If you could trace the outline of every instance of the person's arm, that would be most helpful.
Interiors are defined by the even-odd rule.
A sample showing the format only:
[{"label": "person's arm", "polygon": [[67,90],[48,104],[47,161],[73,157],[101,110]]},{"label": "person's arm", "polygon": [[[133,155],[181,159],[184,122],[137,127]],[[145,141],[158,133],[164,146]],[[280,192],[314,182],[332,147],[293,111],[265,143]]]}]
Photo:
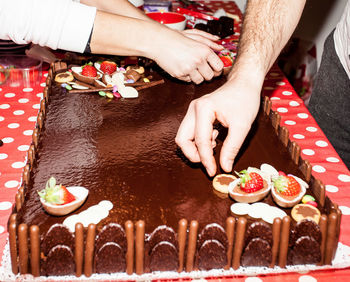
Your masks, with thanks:
[{"label": "person's arm", "polygon": [[202,162],[211,177],[216,173],[216,165],[212,147],[215,142],[216,133],[213,129],[213,123],[217,120],[224,126],[228,128],[228,134],[223,144],[220,155],[220,164],[223,170],[230,173],[235,158],[245,138],[249,131],[258,111],[260,103],[260,93],[265,76],[292,34],[299,20],[306,0],[291,1],[287,0],[248,0],[238,51],[238,54],[233,67],[228,77],[228,81],[221,87],[212,93],[204,96],[191,102],[187,113],[180,126],[175,140],[186,156],[193,162]]},{"label": "person's arm", "polygon": [[149,58],[155,61],[166,71],[173,76],[185,80],[190,80],[196,83],[201,83],[204,79],[209,80],[218,72],[222,71],[223,65],[220,59],[210,47],[197,41],[191,39],[174,30],[152,21],[145,21],[129,17],[125,17],[99,11],[97,11],[90,45],[92,53],[105,54],[131,55],[142,56]]},{"label": "person's arm", "polygon": [[118,15],[126,16],[149,21],[152,21],[144,12],[134,6],[127,0],[80,0],[80,3],[96,7],[98,10]]}]

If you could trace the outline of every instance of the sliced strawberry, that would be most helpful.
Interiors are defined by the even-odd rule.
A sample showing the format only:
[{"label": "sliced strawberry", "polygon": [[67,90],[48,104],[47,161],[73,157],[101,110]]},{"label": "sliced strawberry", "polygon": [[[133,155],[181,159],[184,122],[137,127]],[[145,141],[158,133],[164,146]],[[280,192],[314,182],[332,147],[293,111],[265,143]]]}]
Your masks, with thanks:
[{"label": "sliced strawberry", "polygon": [[97,77],[97,72],[96,68],[91,64],[93,63],[90,63],[88,64],[84,66],[83,65],[82,71],[82,75],[89,77]]},{"label": "sliced strawberry", "polygon": [[48,203],[58,205],[62,205],[67,204],[75,200],[75,196],[68,191],[66,187],[60,184],[61,185],[56,185],[56,180],[53,176],[47,181],[46,188],[38,192],[39,196]]},{"label": "sliced strawberry", "polygon": [[115,72],[117,68],[117,64],[115,62],[111,61],[103,61],[100,66],[100,69],[103,73],[111,75],[111,74]]},{"label": "sliced strawberry", "polygon": [[288,176],[283,175],[279,175],[276,179],[273,180],[274,186],[279,193],[285,196],[294,196],[299,194],[301,190],[301,186],[300,185],[293,176],[288,175]]},{"label": "sliced strawberry", "polygon": [[255,192],[263,188],[264,184],[263,183],[263,179],[258,173],[254,172],[247,173],[249,172],[246,170],[244,170],[239,173],[239,175],[241,182],[240,187],[244,192],[249,193]]}]

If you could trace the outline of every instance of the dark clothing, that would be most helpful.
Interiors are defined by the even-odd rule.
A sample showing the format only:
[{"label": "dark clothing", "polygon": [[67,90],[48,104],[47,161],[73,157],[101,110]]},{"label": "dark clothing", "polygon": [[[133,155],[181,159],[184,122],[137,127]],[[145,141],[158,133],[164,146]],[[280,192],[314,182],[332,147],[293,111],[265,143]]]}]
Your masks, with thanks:
[{"label": "dark clothing", "polygon": [[333,35],[334,31],[328,36],[325,42],[320,67],[317,74],[315,84],[309,104],[309,110],[333,146],[348,168],[350,169],[350,80],[345,71],[335,51]]}]

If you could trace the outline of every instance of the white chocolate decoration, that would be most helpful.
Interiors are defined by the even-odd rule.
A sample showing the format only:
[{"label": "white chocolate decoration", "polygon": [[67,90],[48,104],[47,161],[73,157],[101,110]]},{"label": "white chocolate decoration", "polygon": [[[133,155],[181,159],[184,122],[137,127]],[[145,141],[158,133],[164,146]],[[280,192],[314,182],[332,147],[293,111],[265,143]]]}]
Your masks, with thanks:
[{"label": "white chocolate decoration", "polygon": [[260,166],[260,170],[264,173],[270,176],[271,177],[277,177],[279,174],[277,170],[272,166],[268,164],[264,163]]},{"label": "white chocolate decoration", "polygon": [[235,203],[231,205],[231,212],[236,215],[248,215],[256,219],[260,218],[265,221],[271,224],[272,224],[275,218],[281,218],[281,219],[287,215],[285,212],[277,207],[271,206],[265,203],[256,203],[252,204],[244,203]]},{"label": "white chocolate decoration", "polygon": [[88,225],[92,223],[94,224],[98,224],[101,220],[105,218],[109,215],[109,211],[113,208],[113,203],[109,201],[105,200],[103,201],[102,201],[98,204],[90,207],[86,210],[83,211],[78,214],[72,215],[66,218],[63,223],[71,232],[75,232],[75,226],[78,222],[82,223],[84,227],[88,227]]}]

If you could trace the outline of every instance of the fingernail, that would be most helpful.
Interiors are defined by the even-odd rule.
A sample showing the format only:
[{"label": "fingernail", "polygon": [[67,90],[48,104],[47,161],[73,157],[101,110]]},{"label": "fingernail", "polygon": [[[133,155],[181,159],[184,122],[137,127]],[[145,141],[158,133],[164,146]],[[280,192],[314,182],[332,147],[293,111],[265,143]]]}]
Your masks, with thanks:
[{"label": "fingernail", "polygon": [[233,161],[229,161],[231,160],[227,161],[226,161],[225,165],[226,169],[224,169],[228,172],[232,171]]}]

